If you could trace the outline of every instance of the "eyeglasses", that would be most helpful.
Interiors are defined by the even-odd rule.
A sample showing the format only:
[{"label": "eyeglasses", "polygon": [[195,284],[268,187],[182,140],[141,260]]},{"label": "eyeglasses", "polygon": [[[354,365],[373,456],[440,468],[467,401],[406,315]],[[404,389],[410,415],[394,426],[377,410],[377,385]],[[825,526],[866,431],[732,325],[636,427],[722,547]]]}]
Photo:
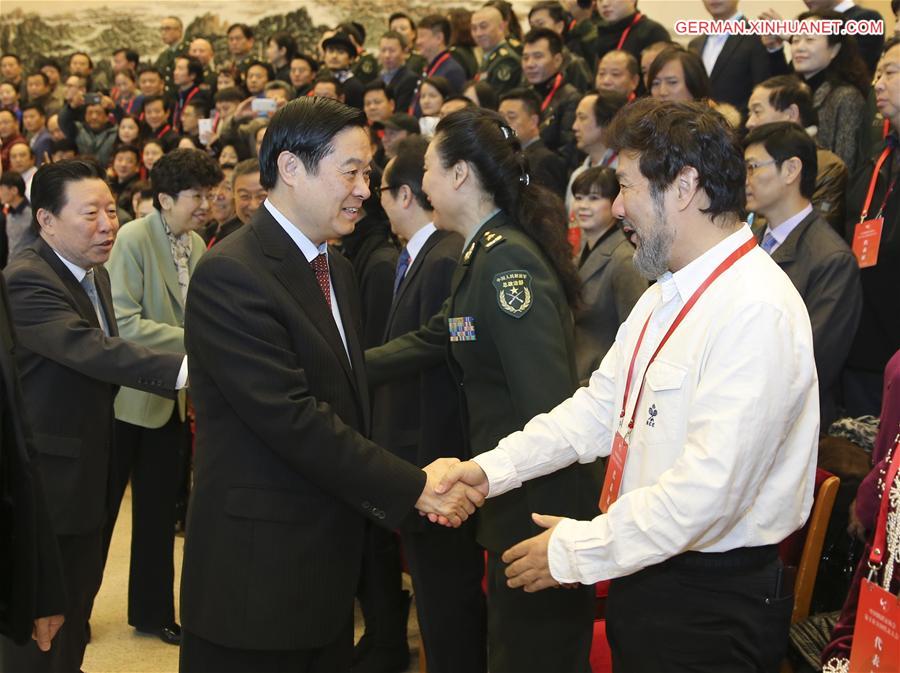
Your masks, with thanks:
[{"label": "eyeglasses", "polygon": [[380,199],[384,191],[391,191],[399,188],[403,185],[380,185],[378,186],[371,186],[370,190],[372,194],[376,199]]},{"label": "eyeglasses", "polygon": [[746,162],[746,172],[748,176],[752,176],[759,168],[770,165],[776,164],[778,162],[773,159],[772,160],[761,162]]}]

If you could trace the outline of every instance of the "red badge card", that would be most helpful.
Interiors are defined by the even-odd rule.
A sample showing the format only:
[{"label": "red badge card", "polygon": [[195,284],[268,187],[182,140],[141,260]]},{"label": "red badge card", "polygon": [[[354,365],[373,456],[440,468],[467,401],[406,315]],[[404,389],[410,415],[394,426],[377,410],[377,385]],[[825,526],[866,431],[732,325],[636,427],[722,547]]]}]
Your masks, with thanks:
[{"label": "red badge card", "polygon": [[616,432],[611,453],[608,461],[607,468],[599,505],[601,512],[606,513],[611,505],[617,498],[620,491],[623,471],[628,450],[628,445],[625,439],[620,433]]},{"label": "red badge card", "polygon": [[900,599],[867,579],[863,579],[860,586],[860,594],[854,631],[849,669],[851,673],[895,673],[900,670]]},{"label": "red badge card", "polygon": [[855,228],[852,244],[852,249],[858,261],[859,267],[864,268],[875,266],[877,262],[884,219],[878,218],[858,223]]}]

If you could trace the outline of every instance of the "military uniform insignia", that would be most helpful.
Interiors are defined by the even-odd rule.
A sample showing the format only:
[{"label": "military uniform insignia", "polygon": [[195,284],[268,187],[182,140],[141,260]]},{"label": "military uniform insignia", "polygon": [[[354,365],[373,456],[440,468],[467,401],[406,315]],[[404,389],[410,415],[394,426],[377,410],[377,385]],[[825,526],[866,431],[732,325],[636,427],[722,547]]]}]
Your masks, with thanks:
[{"label": "military uniform insignia", "polygon": [[477,338],[475,330],[474,317],[470,316],[464,316],[462,317],[452,317],[448,318],[448,327],[451,342],[455,342],[476,341]]},{"label": "military uniform insignia", "polygon": [[501,47],[498,51],[500,57],[506,57],[509,53],[509,51],[505,48]]},{"label": "military uniform insignia", "polygon": [[507,65],[502,65],[497,67],[496,73],[497,79],[502,82],[507,82],[511,79],[512,75],[512,68]]},{"label": "military uniform insignia", "polygon": [[484,249],[490,249],[501,242],[505,240],[503,236],[490,231],[486,231],[482,236],[484,243]]},{"label": "military uniform insignia", "polygon": [[475,248],[477,244],[477,241],[473,241],[469,246],[464,254],[463,259],[464,265],[469,263],[474,252]]},{"label": "military uniform insignia", "polygon": [[531,307],[533,302],[533,296],[530,285],[531,281],[531,274],[524,270],[510,270],[495,275],[492,282],[497,292],[497,299],[500,309],[517,319],[525,315]]},{"label": "military uniform insignia", "polygon": [[367,59],[363,59],[360,66],[362,72],[366,74],[372,74],[375,70],[375,64],[373,60]]}]

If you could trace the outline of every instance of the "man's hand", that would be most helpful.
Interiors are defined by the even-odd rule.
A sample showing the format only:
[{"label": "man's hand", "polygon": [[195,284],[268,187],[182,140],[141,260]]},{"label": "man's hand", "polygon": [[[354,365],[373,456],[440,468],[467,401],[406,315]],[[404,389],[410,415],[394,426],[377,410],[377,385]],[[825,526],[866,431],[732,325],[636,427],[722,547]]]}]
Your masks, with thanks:
[{"label": "man's hand", "polygon": [[484,496],[479,490],[471,487],[463,482],[439,492],[435,490],[439,480],[453,465],[460,463],[457,458],[440,458],[424,468],[427,477],[426,486],[416,504],[416,509],[423,515],[427,515],[432,522],[447,526],[457,527],[473,513],[477,507],[483,504]]},{"label": "man's hand", "polygon": [[556,587],[560,585],[551,575],[549,566],[548,549],[550,538],[555,527],[562,519],[561,517],[533,513],[532,517],[535,523],[547,530],[532,538],[523,541],[507,550],[501,557],[502,561],[508,565],[505,573],[508,579],[506,584],[512,588],[523,587],[526,592],[536,592],[551,587]]},{"label": "man's hand", "polygon": [[50,650],[51,646],[51,642],[64,622],[65,618],[62,614],[45,617],[41,617],[34,620],[34,625],[32,635],[32,639],[36,641],[37,645],[41,651],[46,652]]}]

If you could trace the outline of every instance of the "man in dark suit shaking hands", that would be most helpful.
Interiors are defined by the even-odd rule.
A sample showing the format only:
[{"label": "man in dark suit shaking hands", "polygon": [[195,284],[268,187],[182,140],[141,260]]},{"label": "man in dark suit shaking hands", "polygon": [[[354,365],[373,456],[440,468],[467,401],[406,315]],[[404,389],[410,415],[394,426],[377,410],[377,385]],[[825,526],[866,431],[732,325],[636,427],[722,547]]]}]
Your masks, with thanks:
[{"label": "man in dark suit shaking hands", "polygon": [[359,302],[350,264],[328,249],[327,242],[353,232],[362,203],[369,197],[368,179],[372,154],[363,113],[329,99],[305,97],[288,103],[272,119],[260,151],[261,182],[269,197],[250,222],[210,251],[195,269],[186,304],[185,335],[197,421],[194,488],[188,518],[182,585],[182,671],[347,671],[351,664],[353,599],[359,575],[365,520],[396,528],[416,510],[440,515],[458,526],[481,499],[469,489],[441,499],[433,492],[438,463],[421,470],[367,440],[370,416],[365,365],[360,344]]}]

